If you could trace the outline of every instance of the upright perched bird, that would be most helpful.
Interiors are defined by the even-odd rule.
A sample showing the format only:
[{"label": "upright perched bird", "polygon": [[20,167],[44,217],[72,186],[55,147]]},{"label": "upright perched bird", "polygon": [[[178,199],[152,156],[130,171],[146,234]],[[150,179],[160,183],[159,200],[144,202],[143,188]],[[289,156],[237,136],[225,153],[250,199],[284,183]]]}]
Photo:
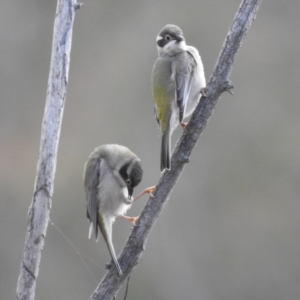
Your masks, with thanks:
[{"label": "upright perched bird", "polygon": [[98,227],[99,227],[115,265],[120,275],[122,272],[115,253],[112,241],[112,226],[117,215],[134,222],[138,219],[133,217],[128,217],[124,215],[134,201],[140,196],[145,193],[151,193],[153,188],[146,190],[134,199],[132,197],[134,188],[139,184],[142,179],[143,172],[140,159],[132,152],[127,148],[123,146],[114,144],[103,145],[95,149],[90,155],[84,167],[84,183],[86,194],[86,200],[87,216],[91,223],[89,235],[90,238],[93,228],[97,240],[98,238]]},{"label": "upright perched bird", "polygon": [[206,85],[203,65],[198,50],[191,46],[186,45],[182,30],[178,26],[169,24],[162,28],[156,39],[158,52],[158,58],[154,65],[152,73],[152,92],[154,97],[156,117],[159,124],[162,136],[161,149],[161,172],[165,169],[170,169],[171,165],[170,161],[171,151],[171,135],[179,123],[184,127],[183,119],[191,114],[195,108]]}]

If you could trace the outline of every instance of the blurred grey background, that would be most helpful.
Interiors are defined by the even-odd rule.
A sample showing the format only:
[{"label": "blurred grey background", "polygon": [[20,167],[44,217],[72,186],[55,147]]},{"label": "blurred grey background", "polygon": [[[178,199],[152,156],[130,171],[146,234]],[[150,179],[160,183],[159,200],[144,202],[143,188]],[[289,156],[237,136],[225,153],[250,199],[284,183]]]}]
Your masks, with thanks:
[{"label": "blurred grey background", "polygon": [[[165,209],[150,235],[142,261],[131,277],[129,299],[168,299],[243,300],[254,299],[291,300],[300,298],[300,116],[299,86],[300,70],[299,1],[264,0],[235,62],[231,78],[235,86],[234,95],[224,94],[206,128]],[[159,158],[160,140],[158,128],[154,117],[150,81],[152,66],[157,56],[155,40],[158,31],[167,23],[177,24],[183,29],[187,42],[199,49],[205,66],[207,80],[209,79],[228,29],[239,6],[240,0],[137,1],[133,0],[115,1],[85,0],[83,8],[77,12],[75,19],[68,91],[60,142],[51,218],[84,257],[87,269],[76,252],[54,226],[49,225],[37,284],[36,299],[44,300],[61,299],[88,299],[105,272],[105,264],[111,259],[103,241],[88,240],[88,222],[85,215],[85,198],[82,182],[83,165],[89,154],[96,146],[106,143],[119,143],[127,146],[141,158],[144,166],[144,179],[135,192],[156,184],[159,177]],[[27,212],[31,200],[35,176],[49,67],[56,0],[30,1],[2,0],[0,6],[0,99],[1,103],[0,120],[0,299],[14,299],[26,228]],[[131,230],[131,224],[121,219],[115,223],[113,238],[116,251],[120,252]],[[133,216],[138,215],[147,201],[146,197],[137,202],[128,214]],[[174,145],[181,132],[178,128],[173,140]],[[117,298],[122,299],[125,291],[123,287]]]}]

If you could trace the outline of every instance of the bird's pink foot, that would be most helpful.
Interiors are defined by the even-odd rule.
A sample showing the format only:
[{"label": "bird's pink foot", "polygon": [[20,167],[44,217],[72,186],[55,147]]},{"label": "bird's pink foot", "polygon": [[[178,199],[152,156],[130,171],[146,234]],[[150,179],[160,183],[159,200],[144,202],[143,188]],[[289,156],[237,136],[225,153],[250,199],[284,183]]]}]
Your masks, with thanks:
[{"label": "bird's pink foot", "polygon": [[139,218],[140,217],[131,217],[124,215],[120,215],[120,217],[125,218],[123,219],[130,221],[135,227],[137,222]]},{"label": "bird's pink foot", "polygon": [[153,186],[148,188],[147,188],[139,194],[133,199],[133,203],[135,201],[143,195],[145,194],[149,194],[150,197],[154,197],[153,193],[152,193],[155,188],[155,186]]}]

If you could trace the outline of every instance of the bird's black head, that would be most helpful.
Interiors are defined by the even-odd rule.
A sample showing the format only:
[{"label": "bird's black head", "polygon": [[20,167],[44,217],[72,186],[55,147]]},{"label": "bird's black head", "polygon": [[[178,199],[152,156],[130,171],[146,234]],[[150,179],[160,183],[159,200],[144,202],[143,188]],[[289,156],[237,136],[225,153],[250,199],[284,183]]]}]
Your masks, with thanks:
[{"label": "bird's black head", "polygon": [[132,197],[134,188],[140,183],[142,179],[143,171],[140,160],[134,160],[126,163],[122,166],[119,172],[120,174],[127,186],[129,198],[131,198]]},{"label": "bird's black head", "polygon": [[170,25],[166,25],[159,33],[157,37],[157,46],[161,48],[162,48],[167,44],[172,41],[176,41],[178,43],[182,41],[184,41],[183,33],[181,29],[178,26],[169,24]]}]

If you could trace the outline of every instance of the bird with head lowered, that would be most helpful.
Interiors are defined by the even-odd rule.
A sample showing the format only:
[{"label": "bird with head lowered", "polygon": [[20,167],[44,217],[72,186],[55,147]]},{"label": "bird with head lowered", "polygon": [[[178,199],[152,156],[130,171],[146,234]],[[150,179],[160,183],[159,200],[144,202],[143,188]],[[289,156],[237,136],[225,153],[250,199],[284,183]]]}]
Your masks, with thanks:
[{"label": "bird with head lowered", "polygon": [[119,274],[122,274],[121,268],[118,262],[112,242],[112,226],[116,218],[120,216],[130,221],[135,225],[138,219],[137,217],[129,217],[125,215],[126,211],[131,207],[132,203],[145,193],[152,195],[153,187],[147,189],[134,198],[133,197],[134,188],[139,184],[142,179],[143,171],[140,159],[126,147],[115,144],[107,144],[96,148],[90,155],[84,167],[84,185],[86,193],[86,200],[87,216],[90,221],[90,227],[89,238],[93,229],[97,240],[98,238],[98,228],[99,228],[106,243],[110,254]]}]

